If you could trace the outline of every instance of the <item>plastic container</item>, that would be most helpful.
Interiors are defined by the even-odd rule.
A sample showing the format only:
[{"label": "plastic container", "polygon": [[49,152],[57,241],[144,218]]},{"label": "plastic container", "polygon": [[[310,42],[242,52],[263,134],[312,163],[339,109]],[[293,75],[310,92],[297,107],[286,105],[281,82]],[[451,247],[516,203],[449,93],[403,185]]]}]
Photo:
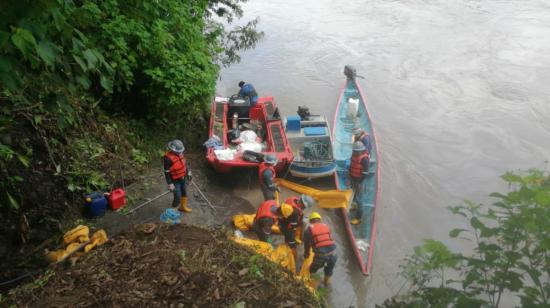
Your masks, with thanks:
[{"label": "plastic container", "polygon": [[286,129],[289,131],[300,131],[301,125],[301,120],[300,116],[296,115],[292,115],[287,117]]},{"label": "plastic container", "polygon": [[108,203],[110,207],[112,210],[116,210],[126,205],[127,202],[125,196],[125,192],[122,188],[119,188],[112,190],[108,197]]},{"label": "plastic container", "polygon": [[108,202],[103,193],[99,192],[94,192],[85,196],[85,211],[87,215],[91,218],[99,217],[105,214]]},{"label": "plastic container", "polygon": [[161,221],[168,224],[179,224],[181,221],[181,212],[175,209],[171,208],[169,208],[164,211],[160,216],[160,221]]},{"label": "plastic container", "polygon": [[350,118],[354,118],[357,116],[359,105],[359,99],[357,98],[349,98],[348,101],[347,117]]}]

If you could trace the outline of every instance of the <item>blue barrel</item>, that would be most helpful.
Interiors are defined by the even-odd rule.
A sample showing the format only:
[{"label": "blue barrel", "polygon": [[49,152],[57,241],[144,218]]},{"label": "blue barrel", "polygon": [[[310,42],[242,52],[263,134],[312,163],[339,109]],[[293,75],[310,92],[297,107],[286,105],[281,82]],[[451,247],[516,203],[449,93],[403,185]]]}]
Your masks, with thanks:
[{"label": "blue barrel", "polygon": [[85,196],[85,211],[90,218],[100,217],[104,215],[106,211],[108,202],[103,193],[99,192],[94,192]]}]

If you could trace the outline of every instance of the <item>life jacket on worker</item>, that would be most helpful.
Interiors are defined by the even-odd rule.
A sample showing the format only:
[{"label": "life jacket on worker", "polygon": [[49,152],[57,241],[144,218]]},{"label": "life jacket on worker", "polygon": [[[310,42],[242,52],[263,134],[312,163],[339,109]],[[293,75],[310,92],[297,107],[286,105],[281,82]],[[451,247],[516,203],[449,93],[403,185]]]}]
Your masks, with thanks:
[{"label": "life jacket on worker", "polygon": [[274,182],[276,177],[276,174],[274,166],[267,164],[264,162],[262,162],[259,166],[259,172],[258,174],[261,185],[265,185],[263,175],[266,170],[271,170],[272,172],[272,182]]},{"label": "life jacket on worker", "polygon": [[176,154],[171,151],[167,151],[165,155],[167,157],[171,160],[172,164],[169,170],[172,180],[178,180],[186,176],[186,162],[185,158]]},{"label": "life jacket on worker", "polygon": [[303,212],[304,208],[300,201],[300,197],[292,196],[294,197],[290,197],[285,200],[285,203],[292,206],[293,208],[297,210],[299,218],[299,223],[303,222],[302,221],[303,216]]},{"label": "life jacket on worker", "polygon": [[369,158],[369,154],[366,151],[358,155],[352,155],[351,159],[350,168],[350,176],[353,178],[360,178],[364,175],[362,174],[363,170],[362,161],[365,158]]},{"label": "life jacket on worker", "polygon": [[334,242],[331,237],[330,229],[327,225],[323,223],[318,222],[310,225],[309,229],[310,228],[313,241],[313,249],[327,246],[334,245]]},{"label": "life jacket on worker", "polygon": [[254,220],[257,220],[263,218],[270,218],[275,219],[275,216],[272,210],[273,207],[277,207],[277,204],[275,200],[268,200],[263,202],[262,203],[258,209],[255,217]]}]

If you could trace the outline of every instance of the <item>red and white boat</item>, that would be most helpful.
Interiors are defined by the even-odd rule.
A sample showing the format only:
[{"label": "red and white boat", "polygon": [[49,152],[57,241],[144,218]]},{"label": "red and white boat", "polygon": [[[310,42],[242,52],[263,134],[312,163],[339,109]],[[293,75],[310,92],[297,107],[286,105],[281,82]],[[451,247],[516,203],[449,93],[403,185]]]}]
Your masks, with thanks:
[{"label": "red and white boat", "polygon": [[275,169],[279,172],[285,169],[293,161],[293,154],[286,137],[283,124],[273,96],[259,97],[257,104],[253,107],[249,107],[248,101],[240,98],[233,99],[220,97],[216,97],[212,103],[209,130],[209,137],[218,141],[217,147],[208,147],[206,157],[208,162],[220,173],[229,173],[235,168],[249,168],[258,166],[260,162],[249,159],[250,155],[244,155],[243,146],[233,142],[232,130],[236,127],[248,126],[258,136],[254,154],[259,157],[268,154],[274,154],[279,159]]}]

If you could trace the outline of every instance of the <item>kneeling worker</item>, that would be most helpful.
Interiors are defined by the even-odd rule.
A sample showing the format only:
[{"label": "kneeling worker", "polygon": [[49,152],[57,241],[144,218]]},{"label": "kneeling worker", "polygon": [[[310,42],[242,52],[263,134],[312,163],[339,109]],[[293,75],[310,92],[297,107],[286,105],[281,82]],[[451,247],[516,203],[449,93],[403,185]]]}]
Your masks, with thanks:
[{"label": "kneeling worker", "polygon": [[267,200],[262,203],[259,207],[255,216],[253,224],[253,228],[258,237],[259,240],[269,243],[272,243],[271,235],[272,229],[273,224],[274,226],[278,206],[275,200]]},{"label": "kneeling worker", "polygon": [[295,196],[290,197],[285,200],[285,203],[290,205],[298,211],[298,224],[295,230],[295,236],[296,240],[300,245],[303,231],[303,211],[307,208],[313,207],[315,205],[315,201],[312,197],[308,195],[303,194],[299,197]]},{"label": "kneeling worker", "polygon": [[280,229],[283,234],[285,239],[285,243],[291,248],[292,252],[295,262],[298,262],[297,255],[297,249],[296,251],[297,243],[295,235],[296,230],[300,222],[300,218],[302,214],[302,211],[284,202],[277,210],[277,215],[279,219],[278,223]]},{"label": "kneeling worker", "polygon": [[315,255],[309,270],[311,274],[314,273],[321,268],[324,268],[324,282],[325,286],[329,285],[330,281],[337,258],[336,251],[336,244],[332,239],[330,229],[326,224],[322,223],[320,214],[316,212],[312,212],[309,218],[310,225],[306,230],[304,234],[304,260],[308,258],[310,253],[310,248],[312,248]]}]

